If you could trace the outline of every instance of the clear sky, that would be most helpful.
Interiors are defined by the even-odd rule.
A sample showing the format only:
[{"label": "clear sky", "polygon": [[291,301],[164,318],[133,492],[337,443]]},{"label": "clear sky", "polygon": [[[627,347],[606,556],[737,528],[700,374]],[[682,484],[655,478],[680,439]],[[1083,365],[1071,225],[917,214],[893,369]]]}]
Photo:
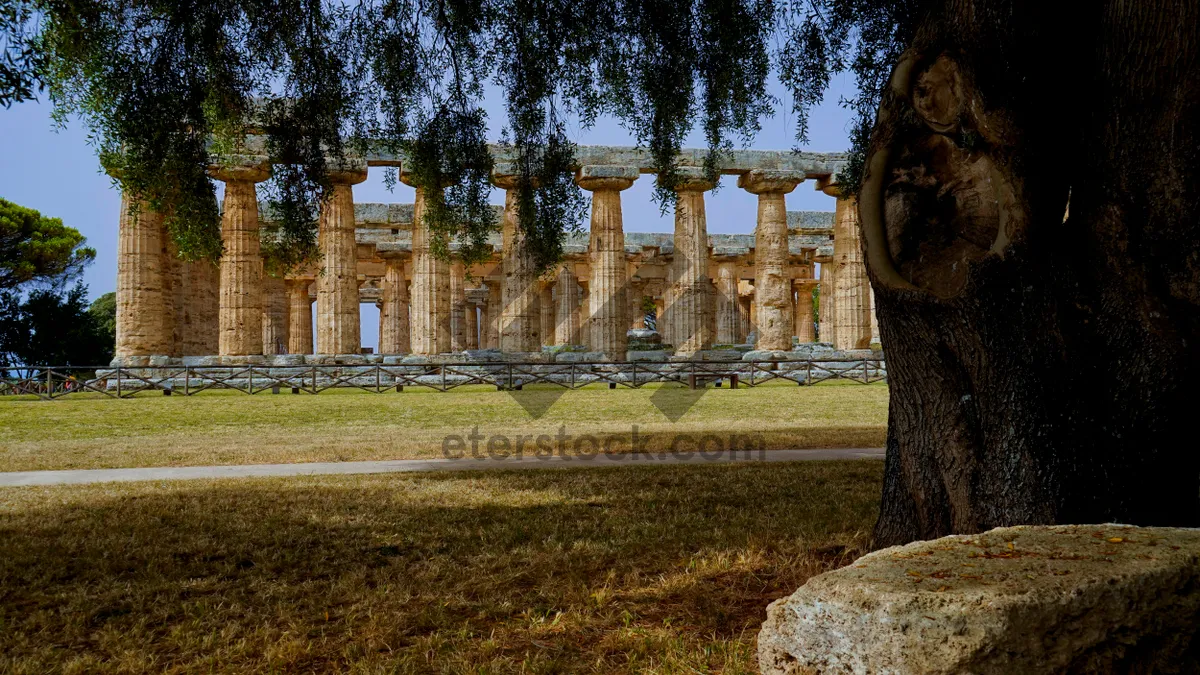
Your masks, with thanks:
[{"label": "clear sky", "polygon": [[[54,129],[48,103],[29,102],[0,111],[0,197],[63,220],[65,224],[81,231],[97,252],[97,259],[83,274],[91,299],[115,289],[117,234],[120,194],[101,170],[86,129],[76,121],[63,129]],[[835,76],[824,102],[811,112],[809,144],[799,149],[823,152],[840,152],[848,148],[849,112],[838,105],[840,97],[853,89],[851,75]],[[736,187],[736,180],[725,176],[719,189],[706,200],[709,233],[753,233],[756,215],[756,197]],[[662,215],[651,199],[653,179],[645,175],[622,195],[625,230],[637,232],[673,232],[673,215]],[[762,120],[762,131],[748,147],[759,149],[786,150],[794,147],[794,117],[781,87],[776,83],[772,92],[783,101],[774,117]],[[367,181],[354,187],[355,202],[412,202],[412,188],[399,184],[391,192],[383,185],[383,170],[373,169]],[[635,145],[634,139],[612,119],[601,119],[591,130],[570,129],[574,142],[591,145]],[[789,210],[833,210],[833,199],[814,190],[811,182],[800,185],[788,198]],[[376,346],[378,319],[376,307],[364,304],[362,308],[363,346]],[[492,123],[493,137],[497,139],[504,117],[500,97],[491,94],[485,102]],[[703,134],[695,131],[687,146],[704,147]],[[492,195],[492,203],[503,204],[503,193],[497,189]]]}]

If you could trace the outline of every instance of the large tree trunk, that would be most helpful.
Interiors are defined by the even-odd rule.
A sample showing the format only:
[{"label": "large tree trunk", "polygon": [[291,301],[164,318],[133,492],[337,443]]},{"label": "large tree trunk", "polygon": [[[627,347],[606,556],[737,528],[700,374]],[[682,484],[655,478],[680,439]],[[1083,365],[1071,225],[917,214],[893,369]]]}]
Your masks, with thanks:
[{"label": "large tree trunk", "polygon": [[1200,64],[1200,3],[1163,0],[1026,1],[944,0],[921,26],[883,101],[860,200],[864,243],[888,359],[891,400],[883,505],[875,534],[879,546],[1015,524],[1115,521],[1148,525],[1200,525],[1200,456],[1195,439],[1200,413]]}]

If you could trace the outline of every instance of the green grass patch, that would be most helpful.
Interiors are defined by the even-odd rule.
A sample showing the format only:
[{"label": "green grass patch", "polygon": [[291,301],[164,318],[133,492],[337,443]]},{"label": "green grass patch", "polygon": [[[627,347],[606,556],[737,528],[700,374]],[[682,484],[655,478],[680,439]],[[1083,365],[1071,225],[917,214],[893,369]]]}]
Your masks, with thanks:
[{"label": "green grass patch", "polygon": [[146,394],[127,400],[85,397],[49,401],[0,399],[0,471],[366,460],[441,457],[445,438],[476,430],[485,436],[558,434],[628,434],[635,424],[649,451],[664,451],[678,434],[752,434],[763,449],[883,446],[886,430],[888,389],[882,384],[829,383],[805,388],[779,383],[750,388],[691,391],[681,387],[665,390],[652,386],[638,389],[591,387],[575,391],[531,387],[521,392],[499,392],[481,387],[444,393],[418,389],[376,395],[355,390],[332,390],[316,396],[266,393],[250,396],[234,392],[207,392],[191,397]]}]

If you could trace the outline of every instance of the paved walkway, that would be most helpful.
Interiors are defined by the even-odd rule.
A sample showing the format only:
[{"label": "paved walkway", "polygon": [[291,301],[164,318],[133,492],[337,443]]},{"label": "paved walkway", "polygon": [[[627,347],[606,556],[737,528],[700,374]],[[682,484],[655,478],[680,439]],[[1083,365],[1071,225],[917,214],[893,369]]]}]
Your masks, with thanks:
[{"label": "paved walkway", "polygon": [[769,462],[845,459],[881,459],[885,453],[882,448],[868,449],[825,449],[730,452],[663,454],[613,454],[590,456],[513,457],[501,459],[440,459],[211,466],[13,472],[0,472],[0,487],[42,485],[254,477],[353,474],[499,469],[523,469],[725,463],[738,461]]}]

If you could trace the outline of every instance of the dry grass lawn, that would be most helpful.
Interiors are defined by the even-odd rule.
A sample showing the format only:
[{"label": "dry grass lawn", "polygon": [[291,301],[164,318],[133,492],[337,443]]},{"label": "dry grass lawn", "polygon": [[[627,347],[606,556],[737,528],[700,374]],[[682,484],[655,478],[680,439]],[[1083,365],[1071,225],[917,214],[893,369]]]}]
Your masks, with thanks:
[{"label": "dry grass lawn", "polygon": [[330,391],[319,395],[207,393],[192,397],[147,395],[128,400],[82,397],[52,401],[0,399],[0,471],[393,459],[439,457],[447,435],[465,435],[477,426],[482,435],[556,435],[562,427],[570,435],[617,433],[627,437],[635,424],[649,451],[664,450],[678,434],[752,434],[762,448],[877,447],[884,445],[888,391],[884,384],[827,383],[807,388],[780,384],[754,388],[686,390],[588,388],[576,391],[530,388],[522,392],[499,392],[479,388],[442,393],[422,389],[376,395],[352,390]]},{"label": "dry grass lawn", "polygon": [[[846,563],[861,552],[877,510],[881,462],[853,461],[446,474],[303,478],[0,489],[0,673],[138,673],[351,672],[356,673],[755,672],[755,636],[769,602],[794,590],[810,576]],[[337,414],[350,433],[406,410],[393,398],[368,398],[345,408],[346,396],[309,399],[313,418]],[[210,429],[214,422],[184,402],[170,400],[140,408],[118,403],[106,410],[137,410],[154,419],[178,415],[175,433]],[[299,417],[278,399],[238,399],[259,438]],[[308,433],[333,434],[335,425],[315,420],[288,432],[293,439]],[[128,433],[145,429],[151,422],[134,418],[111,422]],[[596,404],[627,406],[605,392]]]}]

